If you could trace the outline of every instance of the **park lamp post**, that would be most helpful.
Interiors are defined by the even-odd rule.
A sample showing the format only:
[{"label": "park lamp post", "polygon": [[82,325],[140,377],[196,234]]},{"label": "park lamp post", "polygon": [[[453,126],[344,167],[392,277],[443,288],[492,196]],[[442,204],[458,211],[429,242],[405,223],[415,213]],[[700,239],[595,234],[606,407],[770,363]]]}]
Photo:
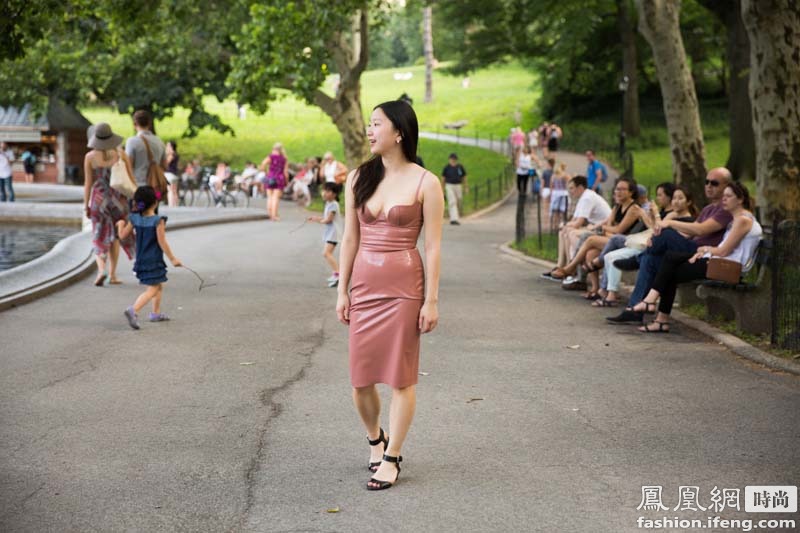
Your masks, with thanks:
[{"label": "park lamp post", "polygon": [[625,112],[625,99],[629,84],[629,80],[628,76],[623,76],[623,77],[619,84],[619,89],[622,95],[621,116],[619,139],[619,154],[620,160],[623,160],[625,151],[625,143],[626,137],[624,128]]}]

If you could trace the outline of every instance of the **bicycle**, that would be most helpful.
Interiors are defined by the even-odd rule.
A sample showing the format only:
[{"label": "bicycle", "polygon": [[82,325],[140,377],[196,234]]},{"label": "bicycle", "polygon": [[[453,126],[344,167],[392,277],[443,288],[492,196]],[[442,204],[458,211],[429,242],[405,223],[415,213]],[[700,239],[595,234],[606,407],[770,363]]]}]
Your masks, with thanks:
[{"label": "bicycle", "polygon": [[210,179],[213,175],[210,167],[202,167],[201,172],[199,189],[195,195],[193,205],[200,207],[210,207],[215,206],[219,207],[236,206],[236,197],[224,185],[230,178],[223,180],[223,188],[219,193],[210,183]]}]

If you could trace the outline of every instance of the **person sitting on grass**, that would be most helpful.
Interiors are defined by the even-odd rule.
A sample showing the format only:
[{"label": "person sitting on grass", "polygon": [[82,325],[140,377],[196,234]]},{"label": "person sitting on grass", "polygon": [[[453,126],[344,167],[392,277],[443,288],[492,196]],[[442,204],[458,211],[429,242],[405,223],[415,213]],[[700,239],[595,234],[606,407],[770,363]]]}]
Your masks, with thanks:
[{"label": "person sitting on grass", "polygon": [[654,320],[650,324],[640,327],[639,331],[647,333],[662,333],[669,332],[669,320],[678,284],[697,279],[705,279],[710,258],[721,258],[741,264],[744,274],[752,264],[752,260],[762,236],[762,228],[751,212],[751,204],[748,189],[738,182],[731,182],[725,187],[721,200],[722,208],[733,217],[719,245],[715,246],[706,245],[698,247],[695,253],[670,250],[665,254],[650,290],[644,299],[632,308],[634,312],[645,313],[655,313],[658,300],[658,312]]}]

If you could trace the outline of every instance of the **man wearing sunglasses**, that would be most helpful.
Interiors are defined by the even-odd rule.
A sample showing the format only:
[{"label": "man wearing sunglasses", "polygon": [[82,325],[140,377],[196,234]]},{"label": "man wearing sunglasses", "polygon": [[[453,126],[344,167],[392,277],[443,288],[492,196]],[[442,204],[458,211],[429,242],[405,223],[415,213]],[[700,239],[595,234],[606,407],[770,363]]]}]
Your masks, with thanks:
[{"label": "man wearing sunglasses", "polygon": [[636,284],[628,303],[628,307],[619,315],[607,318],[608,322],[615,324],[630,323],[640,323],[643,319],[643,313],[635,312],[631,309],[643,299],[650,289],[661,264],[661,260],[666,252],[671,250],[695,253],[699,246],[715,246],[719,244],[728,225],[732,220],[731,215],[723,209],[721,202],[723,191],[732,178],[729,170],[723,167],[716,167],[707,173],[704,192],[709,204],[701,211],[695,222],[682,222],[674,220],[661,220],[654,228],[652,243],[640,256],[615,262],[614,265],[625,270],[636,270],[638,260],[638,271]]}]

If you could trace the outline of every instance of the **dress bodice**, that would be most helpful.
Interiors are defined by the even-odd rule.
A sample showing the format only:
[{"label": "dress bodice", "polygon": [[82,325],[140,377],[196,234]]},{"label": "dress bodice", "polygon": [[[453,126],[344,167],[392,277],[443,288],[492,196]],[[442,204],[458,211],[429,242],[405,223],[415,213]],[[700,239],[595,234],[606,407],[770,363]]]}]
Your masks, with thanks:
[{"label": "dress bodice", "polygon": [[360,249],[367,251],[380,252],[387,252],[405,250],[416,248],[417,242],[423,223],[422,203],[415,199],[414,203],[406,205],[396,205],[391,208],[386,216],[382,210],[376,217],[363,204],[358,211],[358,215],[360,230]]}]

